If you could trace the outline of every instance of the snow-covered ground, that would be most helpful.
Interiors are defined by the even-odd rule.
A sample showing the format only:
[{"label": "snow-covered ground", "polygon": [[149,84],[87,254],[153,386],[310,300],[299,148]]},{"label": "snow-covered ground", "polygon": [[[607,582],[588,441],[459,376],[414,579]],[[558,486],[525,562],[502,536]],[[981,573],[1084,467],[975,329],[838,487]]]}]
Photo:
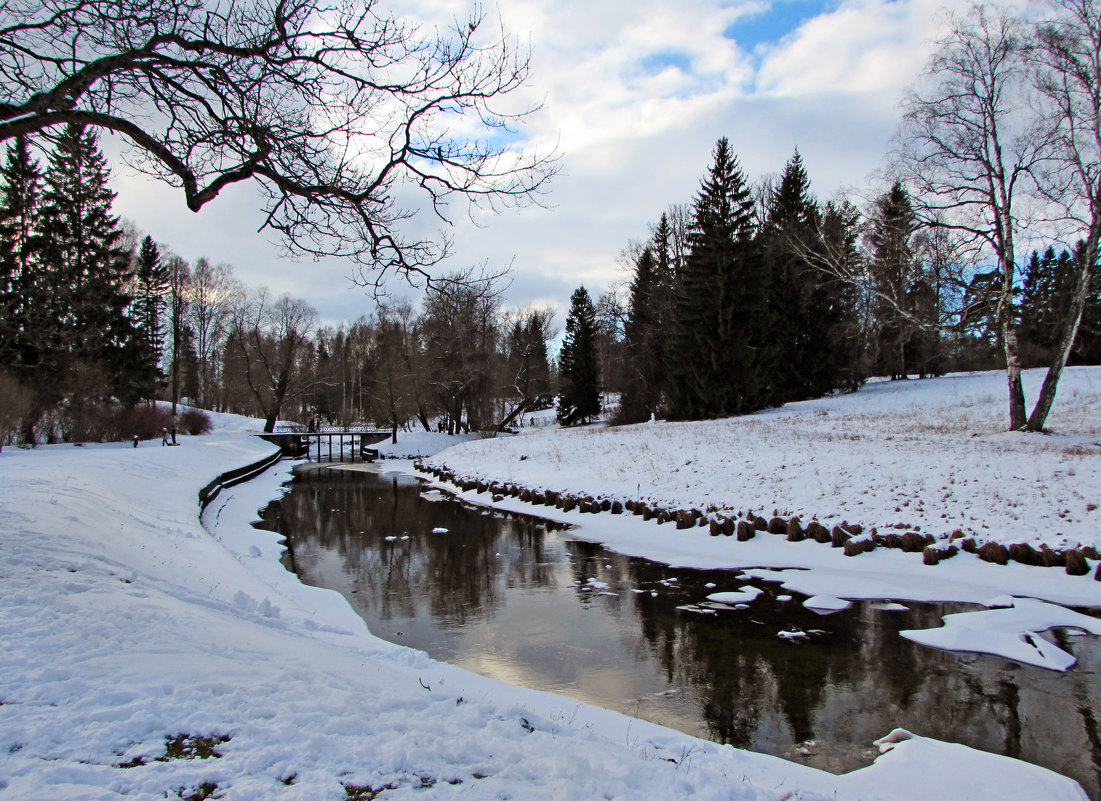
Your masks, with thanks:
[{"label": "snow-covered ground", "polygon": [[[959,746],[896,733],[881,744],[888,751],[871,767],[838,777],[784,761],[719,745],[560,697],[502,685],[376,639],[337,593],[304,586],[280,565],[277,535],[250,527],[256,510],[278,494],[290,471],[286,462],[247,483],[222,492],[199,520],[197,493],[212,477],[269,455],[274,447],[244,432],[258,430],[259,422],[221,417],[213,435],[181,438],[181,447],[107,445],[3,450],[0,462],[0,796],[19,800],[212,798],[332,801],[378,797],[384,799],[834,799],[1083,799],[1079,786],[1047,770]],[[182,746],[208,745],[219,757],[191,760]],[[526,438],[491,442],[508,448]]]},{"label": "snow-covered ground", "polygon": [[[708,510],[721,516],[798,516],[804,525],[815,519],[828,528],[845,521],[883,532],[915,531],[946,539],[956,532],[982,542],[1047,544],[1055,549],[1101,545],[1101,367],[1068,369],[1049,422],[1052,434],[1005,433],[1005,378],[997,373],[947,376],[935,379],[871,383],[859,392],[795,404],[749,416],[715,421],[537,431],[523,436],[467,443],[427,460],[462,477],[514,483],[528,488],[644,502],[656,508]],[[706,530],[674,531],[672,524],[638,526],[626,521],[596,520],[610,515],[566,515],[550,510],[551,517],[582,523],[594,539],[663,560],[692,566],[749,565],[807,567],[820,563],[822,545],[769,543],[765,537],[744,544],[723,537],[709,543]],[[1063,590],[1039,589],[1042,598],[1101,606],[1101,585],[1090,576],[1081,581],[1057,581]],[[975,593],[948,593],[929,587],[907,591],[912,599],[981,600]],[[975,557],[962,558],[920,572],[922,582],[941,580]],[[878,574],[884,566],[867,563],[884,557],[877,553],[840,561],[859,573]],[[1011,564],[1010,592],[1023,581],[1050,585],[1052,576],[1036,579]],[[1031,398],[1043,376],[1040,371],[1027,371],[1024,379]],[[921,562],[921,555],[893,553],[891,561]]]},{"label": "snow-covered ground", "polygon": [[[1101,367],[1067,369],[1049,423],[1051,434],[1006,433],[1005,374],[987,373],[898,382],[873,382],[857,393],[794,404],[753,415],[706,422],[538,430],[526,436],[470,443],[433,461],[466,476],[517,482],[528,487],[640,500],[673,508],[713,508],[734,515],[750,510],[765,517],[799,515],[805,523],[815,518],[829,527],[844,520],[882,529],[901,527],[937,535],[960,530],[981,540],[1101,546]],[[1034,397],[1043,371],[1025,372],[1029,398]]]}]

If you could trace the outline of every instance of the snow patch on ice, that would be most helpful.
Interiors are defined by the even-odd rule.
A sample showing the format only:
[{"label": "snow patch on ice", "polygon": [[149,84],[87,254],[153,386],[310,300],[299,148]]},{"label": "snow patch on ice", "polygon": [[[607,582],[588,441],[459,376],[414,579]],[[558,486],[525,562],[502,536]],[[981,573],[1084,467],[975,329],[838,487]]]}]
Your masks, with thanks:
[{"label": "snow patch on ice", "polygon": [[809,609],[816,611],[835,612],[847,609],[851,606],[851,602],[829,595],[816,595],[808,598],[803,602],[803,606]]},{"label": "snow patch on ice", "polygon": [[735,605],[753,601],[764,591],[750,585],[746,585],[741,587],[736,591],[713,593],[706,596],[708,600],[718,603],[730,605]]},{"label": "snow patch on ice", "polygon": [[993,654],[1020,662],[1054,670],[1065,671],[1076,663],[1074,656],[1041,637],[1038,633],[1055,628],[1075,628],[1101,636],[1101,620],[1046,602],[1024,598],[1010,598],[1013,606],[946,615],[942,627],[932,629],[899,631],[900,635],[917,643],[946,650]]}]

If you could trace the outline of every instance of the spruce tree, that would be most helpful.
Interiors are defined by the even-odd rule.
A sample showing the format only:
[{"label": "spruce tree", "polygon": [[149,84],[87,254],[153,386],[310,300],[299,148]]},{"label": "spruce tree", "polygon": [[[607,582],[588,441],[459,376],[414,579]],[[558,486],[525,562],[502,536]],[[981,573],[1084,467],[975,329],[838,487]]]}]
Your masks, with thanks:
[{"label": "spruce tree", "polygon": [[671,417],[682,419],[697,419],[749,412],[761,407],[767,400],[761,386],[763,371],[757,356],[763,346],[760,331],[765,300],[765,289],[760,261],[754,244],[753,201],[745,179],[725,137],[716,144],[713,164],[702,184],[694,205],[688,257],[677,275],[667,360]]},{"label": "spruce tree", "polygon": [[560,425],[567,426],[588,422],[601,412],[598,362],[596,351],[596,313],[591,299],[586,289],[582,286],[573,292],[565,327],[565,335],[559,361],[560,392],[557,401],[556,415]]},{"label": "spruce tree", "polygon": [[838,309],[822,275],[810,261],[819,238],[820,216],[800,154],[797,150],[785,167],[780,183],[770,199],[760,240],[769,279],[768,362],[774,365],[771,402],[781,403],[819,396],[835,389],[838,383],[830,351],[830,330],[838,321]]},{"label": "spruce tree", "polygon": [[661,310],[660,279],[651,247],[643,248],[636,264],[634,277],[630,285],[629,306],[624,332],[626,352],[625,383],[617,419],[624,424],[644,421],[657,411],[660,402],[663,379],[664,332],[661,325]]},{"label": "spruce tree", "polygon": [[[72,376],[100,375],[106,386],[83,379],[73,391],[80,394],[112,390],[129,403],[140,399],[139,387],[148,384],[147,368],[138,357],[134,327],[127,313],[130,300],[126,288],[130,275],[130,255],[120,246],[121,234],[117,217],[110,213],[114,195],[108,185],[108,171],[94,134],[78,125],[68,125],[59,137],[56,148],[50,158],[42,204],[42,231],[47,243],[44,249],[45,268],[60,305],[58,312],[64,331],[63,347],[68,351]],[[95,401],[81,396],[80,401]]]},{"label": "spruce tree", "polygon": [[[1062,326],[1071,306],[1082,250],[1080,245],[1073,256],[1067,249],[1056,254],[1055,248],[1049,247],[1042,255],[1034,250],[1022,271],[1023,282],[1019,303],[1020,322],[1018,327],[1023,367],[1045,366],[1049,364],[1057,346]],[[1068,360],[1068,364],[1097,364],[1101,358],[1101,274],[1094,273],[1072,351]]]},{"label": "spruce tree", "polygon": [[917,226],[916,217],[908,194],[900,182],[896,181],[890,190],[877,201],[870,240],[872,245],[871,275],[876,297],[875,311],[877,324],[876,344],[878,355],[878,368],[881,374],[888,375],[893,379],[907,378],[906,345],[917,329],[904,313],[907,305],[906,295],[914,279],[915,257],[912,238]]},{"label": "spruce tree", "polygon": [[46,299],[48,289],[40,277],[42,239],[37,228],[42,177],[38,164],[31,157],[26,140],[20,136],[8,149],[6,162],[0,170],[0,365],[28,364],[38,362],[31,342],[41,304]]},{"label": "spruce tree", "polygon": [[143,389],[145,398],[152,398],[156,390],[156,382],[162,375],[159,367],[166,334],[166,310],[170,285],[169,267],[162,262],[158,247],[149,235],[141,242],[135,266],[133,300],[131,315],[137,334],[136,343],[141,372],[155,380]]}]

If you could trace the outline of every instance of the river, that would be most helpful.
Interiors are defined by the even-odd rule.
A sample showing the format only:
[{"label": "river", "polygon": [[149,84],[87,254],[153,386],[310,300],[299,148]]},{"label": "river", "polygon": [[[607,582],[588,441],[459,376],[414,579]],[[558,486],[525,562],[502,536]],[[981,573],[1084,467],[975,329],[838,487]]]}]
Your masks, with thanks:
[{"label": "river", "polygon": [[[417,480],[397,474],[311,467],[297,471],[290,493],[263,511],[264,526],[287,536],[290,565],[306,583],[342,592],[378,637],[423,650],[433,657],[506,682],[565,695],[717,741],[841,773],[868,764],[876,754],[869,744],[895,727],[1034,762],[1077,779],[1095,801],[1101,801],[1101,641],[1058,631],[1047,634],[1080,660],[1068,673],[1058,673],[992,656],[941,652],[899,637],[899,629],[936,627],[945,613],[975,608],[969,605],[907,603],[904,611],[865,601],[828,616],[813,612],[775,584],[741,581],[733,570],[689,570],[622,555],[573,537],[568,529],[534,518],[499,515],[425,490]],[[707,594],[736,589],[752,582],[764,592],[744,609],[708,604]]]}]

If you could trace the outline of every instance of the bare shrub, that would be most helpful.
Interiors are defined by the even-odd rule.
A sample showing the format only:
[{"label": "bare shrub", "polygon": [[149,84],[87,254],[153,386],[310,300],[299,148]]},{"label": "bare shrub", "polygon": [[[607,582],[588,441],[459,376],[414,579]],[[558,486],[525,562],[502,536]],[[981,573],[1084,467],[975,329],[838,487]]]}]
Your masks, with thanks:
[{"label": "bare shrub", "polygon": [[807,527],[807,536],[814,539],[817,543],[826,543],[831,541],[831,535],[829,529],[816,521],[811,521]]},{"label": "bare shrub", "polygon": [[1004,545],[994,542],[987,542],[977,549],[977,555],[981,560],[1001,565],[1006,565],[1009,559],[1009,551]]},{"label": "bare shrub", "polygon": [[162,429],[172,428],[174,420],[170,412],[159,407],[141,404],[130,407],[115,407],[112,414],[105,421],[105,426],[102,432],[102,438],[115,441],[129,441],[136,437],[143,440],[153,439],[162,433]]},{"label": "bare shrub", "polygon": [[213,423],[208,413],[198,409],[188,409],[181,413],[178,418],[178,423],[179,427],[190,435],[200,435],[210,432],[213,428]]},{"label": "bare shrub", "polygon": [[1024,565],[1042,565],[1041,556],[1031,545],[1024,543],[1016,543],[1009,546],[1009,558]]}]

